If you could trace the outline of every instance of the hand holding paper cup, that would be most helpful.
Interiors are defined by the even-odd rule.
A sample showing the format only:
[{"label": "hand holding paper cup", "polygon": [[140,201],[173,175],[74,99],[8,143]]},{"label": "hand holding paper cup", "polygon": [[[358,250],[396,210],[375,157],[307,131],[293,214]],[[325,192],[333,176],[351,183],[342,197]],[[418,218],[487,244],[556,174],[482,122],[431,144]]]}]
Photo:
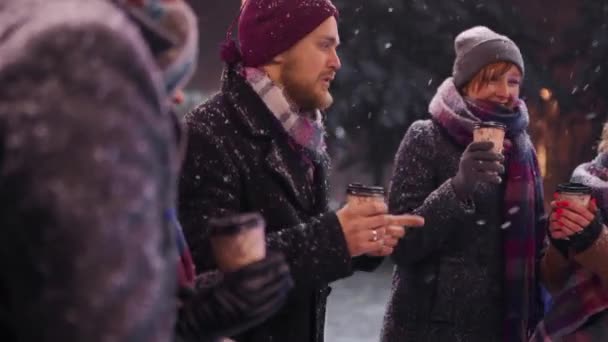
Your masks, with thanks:
[{"label": "hand holding paper cup", "polygon": [[574,183],[563,183],[558,185],[555,197],[555,201],[551,202],[552,212],[550,218],[549,233],[553,239],[557,239],[570,240],[570,236],[577,234],[582,233],[586,226],[593,220],[594,216],[593,207],[590,206],[592,189],[582,184]]},{"label": "hand holding paper cup", "polygon": [[563,183],[558,185],[556,193],[557,193],[557,200],[562,201],[566,201],[576,203],[584,207],[588,207],[591,198],[591,194],[592,190],[591,188],[582,184],[576,183]]},{"label": "hand holding paper cup", "polygon": [[[383,219],[387,222],[385,226],[378,229],[372,229],[372,241],[381,240],[382,245],[379,251],[370,253],[370,255],[377,256],[384,256],[392,253],[393,248],[397,245],[398,241],[406,234],[406,230],[404,226],[415,227],[423,225],[423,218],[413,215],[388,215],[381,213],[384,217]],[[347,206],[354,208],[359,207],[361,212],[366,211],[366,207],[373,203],[386,207],[385,194],[384,187],[363,185],[359,183],[351,183],[347,189]]]}]

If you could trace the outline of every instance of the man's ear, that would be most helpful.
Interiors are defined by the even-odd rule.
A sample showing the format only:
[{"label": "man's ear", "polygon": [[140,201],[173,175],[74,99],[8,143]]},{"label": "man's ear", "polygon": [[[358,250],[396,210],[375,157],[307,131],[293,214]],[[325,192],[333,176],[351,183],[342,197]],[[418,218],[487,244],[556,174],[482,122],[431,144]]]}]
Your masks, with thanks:
[{"label": "man's ear", "polygon": [[284,63],[286,59],[286,54],[285,52],[276,56],[272,59],[271,64],[280,65]]}]

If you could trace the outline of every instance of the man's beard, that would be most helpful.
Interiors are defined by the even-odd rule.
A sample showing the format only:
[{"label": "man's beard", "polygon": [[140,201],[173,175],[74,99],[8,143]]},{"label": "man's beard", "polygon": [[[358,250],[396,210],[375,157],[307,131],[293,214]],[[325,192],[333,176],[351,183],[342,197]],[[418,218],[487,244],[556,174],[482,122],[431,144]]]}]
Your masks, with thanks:
[{"label": "man's beard", "polygon": [[285,64],[285,69],[283,70],[281,82],[287,96],[301,111],[324,110],[330,107],[333,102],[333,98],[329,92],[315,92],[318,81],[310,83],[305,83],[299,80],[296,76],[297,72],[298,72],[293,63]]}]

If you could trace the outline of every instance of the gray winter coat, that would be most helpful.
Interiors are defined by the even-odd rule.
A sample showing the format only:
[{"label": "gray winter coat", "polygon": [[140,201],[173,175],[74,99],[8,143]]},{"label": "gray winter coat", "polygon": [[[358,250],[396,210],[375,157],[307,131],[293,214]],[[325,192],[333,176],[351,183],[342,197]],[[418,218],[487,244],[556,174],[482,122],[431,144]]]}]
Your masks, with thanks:
[{"label": "gray winter coat", "polygon": [[389,208],[392,213],[411,212],[425,217],[425,227],[413,229],[401,240],[393,255],[396,266],[393,279],[393,287],[385,318],[381,341],[387,342],[410,341],[422,342],[427,341],[454,341],[479,342],[498,341],[501,336],[502,314],[502,257],[501,216],[502,190],[500,186],[484,186],[478,191],[473,206],[469,207],[456,198],[450,179],[457,173],[460,158],[464,149],[451,140],[438,124],[428,120],[415,122],[408,130],[398,150],[389,196]]}]

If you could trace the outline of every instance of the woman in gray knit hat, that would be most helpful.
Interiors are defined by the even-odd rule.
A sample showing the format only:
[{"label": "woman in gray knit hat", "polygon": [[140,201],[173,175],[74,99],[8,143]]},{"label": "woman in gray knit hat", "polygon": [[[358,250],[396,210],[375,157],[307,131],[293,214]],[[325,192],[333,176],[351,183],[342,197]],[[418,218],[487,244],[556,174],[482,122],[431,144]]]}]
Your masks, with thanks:
[{"label": "woman in gray knit hat", "polygon": [[[459,34],[455,40],[456,57],[452,75],[441,84],[429,106],[430,120],[415,122],[406,133],[397,153],[389,198],[389,210],[394,213],[412,212],[426,218],[425,230],[411,230],[396,248],[393,257],[397,265],[394,273],[393,290],[386,314],[382,341],[522,341],[527,339],[543,312],[537,279],[537,262],[544,237],[545,219],[542,194],[542,185],[534,148],[526,131],[529,119],[525,103],[518,97],[525,69],[522,56],[514,41],[485,27],[474,27]],[[473,142],[475,125],[490,122],[505,129],[504,146],[496,146],[491,142]]]}]

